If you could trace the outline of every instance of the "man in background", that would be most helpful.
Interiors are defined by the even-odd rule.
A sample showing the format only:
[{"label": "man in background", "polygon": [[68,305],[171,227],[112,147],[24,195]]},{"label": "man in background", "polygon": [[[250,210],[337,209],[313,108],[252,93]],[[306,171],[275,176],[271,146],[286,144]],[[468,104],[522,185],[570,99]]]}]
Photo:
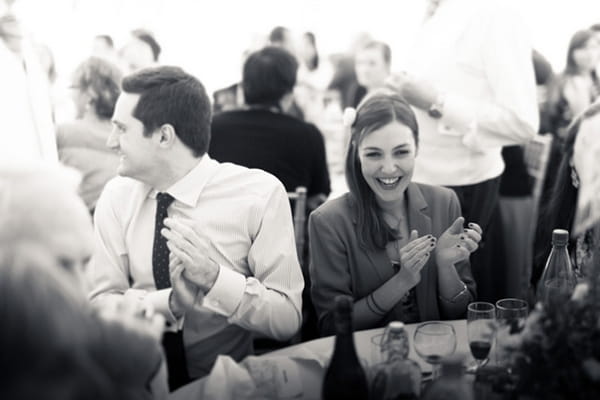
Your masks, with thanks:
[{"label": "man in background", "polygon": [[485,234],[493,230],[491,222],[497,208],[500,178],[504,168],[501,152],[503,146],[524,143],[533,138],[538,129],[539,120],[534,72],[531,58],[532,50],[524,22],[501,1],[455,0],[428,0],[426,18],[412,52],[406,56],[408,62],[406,75],[396,77],[391,81],[415,109],[420,129],[419,152],[416,162],[414,180],[423,183],[446,186],[455,190],[461,202],[462,213],[466,220],[476,222],[483,228],[484,238],[479,250],[471,256],[472,270],[478,286],[478,295],[481,300],[490,301],[503,295],[502,288],[496,288],[497,281],[504,281],[505,271],[500,267],[494,270],[489,248],[493,243],[485,241]]}]

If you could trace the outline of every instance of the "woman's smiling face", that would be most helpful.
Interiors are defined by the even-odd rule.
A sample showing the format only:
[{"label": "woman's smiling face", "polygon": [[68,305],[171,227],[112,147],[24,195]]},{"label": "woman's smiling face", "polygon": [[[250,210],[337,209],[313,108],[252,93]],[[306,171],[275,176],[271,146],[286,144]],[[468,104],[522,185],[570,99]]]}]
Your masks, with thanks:
[{"label": "woman's smiling face", "polygon": [[390,203],[401,201],[413,175],[416,151],[416,145],[413,133],[409,127],[401,123],[394,121],[378,129],[366,134],[358,146],[358,156],[360,161],[362,175],[380,203]]}]

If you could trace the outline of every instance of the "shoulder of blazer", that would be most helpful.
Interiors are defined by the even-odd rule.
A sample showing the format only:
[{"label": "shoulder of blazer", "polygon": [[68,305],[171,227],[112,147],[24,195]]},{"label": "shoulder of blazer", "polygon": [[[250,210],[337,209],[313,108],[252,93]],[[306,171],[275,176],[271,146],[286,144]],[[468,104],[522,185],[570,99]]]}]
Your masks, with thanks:
[{"label": "shoulder of blazer", "polygon": [[445,187],[433,185],[419,183],[415,183],[423,195],[423,196],[427,203],[431,205],[436,202],[440,201],[445,203],[450,202],[453,197],[457,197],[453,190]]},{"label": "shoulder of blazer", "polygon": [[345,220],[350,221],[354,221],[355,219],[354,214],[355,212],[352,205],[352,201],[349,192],[333,200],[328,200],[311,213],[310,218],[312,219],[317,218],[321,220],[325,220],[329,222]]}]

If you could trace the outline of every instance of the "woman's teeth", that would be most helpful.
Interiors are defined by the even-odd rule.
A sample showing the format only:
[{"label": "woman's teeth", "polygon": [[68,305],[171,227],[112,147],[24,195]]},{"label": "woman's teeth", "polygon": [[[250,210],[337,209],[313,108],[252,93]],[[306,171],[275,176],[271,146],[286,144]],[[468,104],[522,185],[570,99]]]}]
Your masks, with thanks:
[{"label": "woman's teeth", "polygon": [[385,185],[393,185],[399,181],[400,179],[400,177],[396,177],[394,178],[377,178],[378,182],[379,181]]}]

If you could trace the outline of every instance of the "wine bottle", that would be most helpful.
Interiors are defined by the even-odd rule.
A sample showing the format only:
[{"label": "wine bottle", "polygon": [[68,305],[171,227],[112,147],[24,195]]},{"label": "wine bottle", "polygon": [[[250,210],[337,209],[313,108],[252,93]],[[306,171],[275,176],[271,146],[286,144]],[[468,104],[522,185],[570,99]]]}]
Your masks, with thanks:
[{"label": "wine bottle", "polygon": [[334,351],[325,375],[322,388],[322,400],[342,399],[347,400],[363,400],[368,399],[368,389],[366,375],[360,363],[357,355],[354,341],[352,321],[353,301],[351,297],[347,296],[336,296],[335,301],[334,318],[336,333]]},{"label": "wine bottle", "polygon": [[569,236],[569,232],[562,229],[554,229],[552,236],[552,248],[537,288],[537,301],[541,301],[545,306],[551,306],[567,300],[571,295],[576,285],[576,278],[572,268],[567,248]]}]

